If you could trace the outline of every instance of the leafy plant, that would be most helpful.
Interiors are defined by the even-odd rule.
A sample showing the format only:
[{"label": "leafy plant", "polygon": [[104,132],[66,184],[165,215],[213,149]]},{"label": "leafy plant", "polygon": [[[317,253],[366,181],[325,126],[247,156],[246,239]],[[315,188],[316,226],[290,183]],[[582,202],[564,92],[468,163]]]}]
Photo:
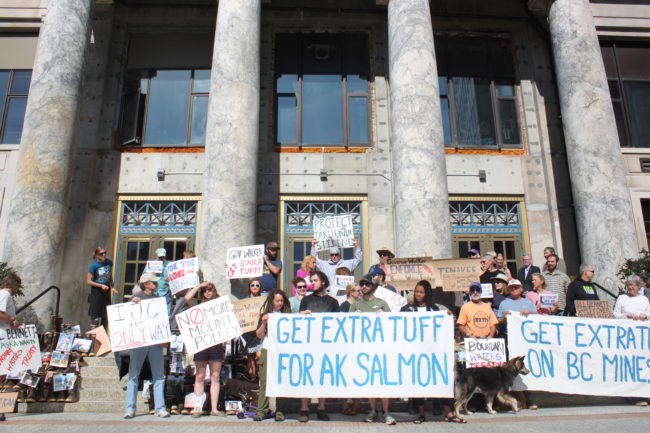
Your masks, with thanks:
[{"label": "leafy plant", "polygon": [[[15,270],[9,266],[6,262],[0,262],[0,282],[9,274],[12,272],[15,272]],[[22,289],[18,289],[15,296],[24,296]]]},{"label": "leafy plant", "polygon": [[620,268],[617,275],[621,280],[624,283],[627,278],[632,275],[637,275],[643,278],[646,282],[650,282],[650,252],[642,248],[637,259],[627,259]]}]

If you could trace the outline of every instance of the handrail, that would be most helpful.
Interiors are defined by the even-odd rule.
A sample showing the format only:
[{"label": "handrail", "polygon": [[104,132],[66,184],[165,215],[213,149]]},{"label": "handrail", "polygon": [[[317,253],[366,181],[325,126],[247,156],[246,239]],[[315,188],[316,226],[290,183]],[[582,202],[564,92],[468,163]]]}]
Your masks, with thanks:
[{"label": "handrail", "polygon": [[60,300],[60,296],[61,292],[59,287],[53,285],[50,286],[26,304],[21,307],[17,309],[16,314],[20,313],[22,311],[28,307],[47,293],[52,289],[56,290],[56,300],[55,315],[58,316],[59,310]]},{"label": "handrail", "polygon": [[616,299],[619,297],[602,286],[592,281],[591,283],[595,286],[600,289],[604,292]]}]

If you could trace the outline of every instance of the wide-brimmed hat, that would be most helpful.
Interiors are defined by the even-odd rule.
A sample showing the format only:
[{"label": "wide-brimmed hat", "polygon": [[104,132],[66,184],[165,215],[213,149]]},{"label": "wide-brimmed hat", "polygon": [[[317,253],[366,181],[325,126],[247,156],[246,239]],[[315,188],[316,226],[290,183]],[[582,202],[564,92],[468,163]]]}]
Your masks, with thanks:
[{"label": "wide-brimmed hat", "polygon": [[390,258],[394,258],[395,256],[395,255],[389,248],[385,247],[384,247],[377,250],[376,251],[377,254],[386,253],[387,253]]},{"label": "wide-brimmed hat", "polygon": [[508,283],[508,277],[503,273],[499,273],[490,279],[493,280],[491,281],[497,280],[504,281],[502,282]]},{"label": "wide-brimmed hat", "polygon": [[143,284],[147,282],[158,282],[160,279],[160,277],[156,276],[156,274],[148,272],[142,274],[139,280],[139,284]]}]

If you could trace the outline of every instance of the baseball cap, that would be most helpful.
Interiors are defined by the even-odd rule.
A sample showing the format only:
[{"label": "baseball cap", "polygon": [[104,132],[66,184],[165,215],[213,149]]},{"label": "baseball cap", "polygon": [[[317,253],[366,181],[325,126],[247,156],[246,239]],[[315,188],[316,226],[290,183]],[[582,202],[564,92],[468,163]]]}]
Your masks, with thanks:
[{"label": "baseball cap", "polygon": [[159,248],[155,250],[156,257],[166,257],[166,255],[167,253],[165,248]]},{"label": "baseball cap", "polygon": [[339,248],[335,247],[334,247],[330,249],[330,255],[335,254],[340,254],[340,252]]},{"label": "baseball cap", "polygon": [[509,282],[507,287],[509,288],[513,286],[522,286],[521,282],[517,279],[514,279]]},{"label": "baseball cap", "polygon": [[471,289],[475,287],[478,288],[482,293],[482,287],[480,283],[478,282],[472,282],[469,287],[469,291],[471,291]]}]

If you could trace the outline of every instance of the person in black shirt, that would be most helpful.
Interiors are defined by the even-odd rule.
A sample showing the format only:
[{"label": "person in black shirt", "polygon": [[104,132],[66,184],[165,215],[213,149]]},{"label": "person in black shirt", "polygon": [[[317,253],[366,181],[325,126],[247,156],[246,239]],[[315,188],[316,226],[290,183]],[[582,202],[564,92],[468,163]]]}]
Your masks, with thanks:
[{"label": "person in black shirt", "polygon": [[580,267],[580,276],[570,283],[567,289],[565,315],[568,316],[576,316],[575,300],[599,300],[599,298],[593,283],[591,281],[593,278],[595,270],[593,266],[588,264],[582,264]]},{"label": "person in black shirt", "polygon": [[[304,297],[301,302],[299,311],[303,314],[330,312],[340,312],[339,304],[336,299],[327,294],[327,288],[330,283],[326,274],[320,271],[315,271],[311,274],[310,279],[312,286],[312,294]],[[304,423],[309,422],[309,410],[308,406],[309,398],[301,398],[301,406],[298,421]],[[317,416],[320,421],[329,421],[330,418],[325,409],[325,405],[326,399],[320,398],[318,403]]]}]

